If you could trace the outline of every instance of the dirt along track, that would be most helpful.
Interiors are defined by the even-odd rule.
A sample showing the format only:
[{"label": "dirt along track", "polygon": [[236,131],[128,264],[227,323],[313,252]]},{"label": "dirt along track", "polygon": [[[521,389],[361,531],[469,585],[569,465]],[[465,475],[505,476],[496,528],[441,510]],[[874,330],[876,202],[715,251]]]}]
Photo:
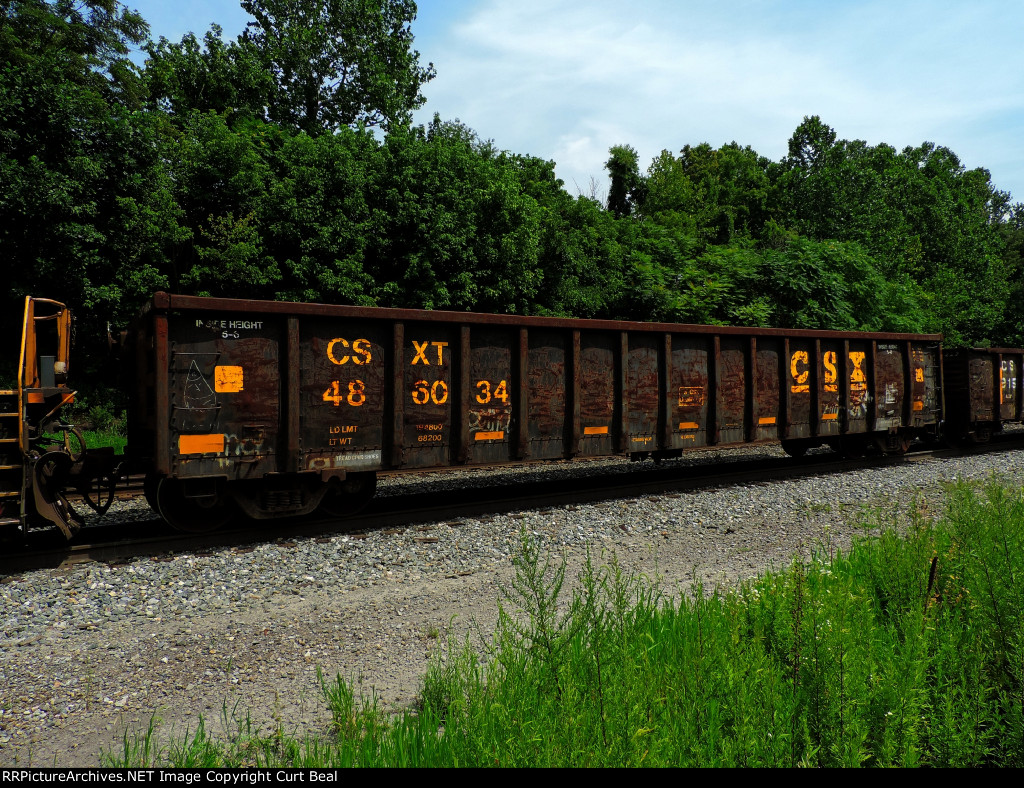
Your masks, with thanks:
[{"label": "dirt along track", "polygon": [[[202,549],[68,565],[8,576],[0,587],[5,613],[0,659],[6,701],[0,711],[0,764],[95,765],[101,750],[117,748],[125,730],[136,732],[154,722],[161,742],[192,729],[201,713],[216,730],[226,716],[250,714],[259,729],[322,733],[329,720],[317,688],[317,669],[353,679],[364,693],[374,689],[383,706],[401,708],[413,702],[430,656],[443,650],[448,638],[487,637],[494,624],[499,587],[510,578],[512,556],[524,531],[569,562],[571,574],[590,550],[596,558],[616,556],[625,569],[659,578],[667,594],[687,589],[693,581],[731,584],[818,547],[835,551],[863,532],[861,513],[866,505],[901,523],[914,512],[929,516],[940,508],[944,482],[959,476],[983,480],[995,472],[1019,477],[1024,468],[1024,450],[951,457],[927,457],[839,473],[805,473],[774,481],[731,481],[718,476],[691,490],[660,488],[618,497],[605,476],[592,502],[544,502],[534,496],[503,508],[486,499],[495,495],[491,481],[475,503],[465,491],[495,472],[383,482],[379,506],[420,496],[457,506],[402,527],[382,520],[374,530],[302,532],[315,525],[290,526],[279,538],[211,545]],[[552,494],[565,491],[565,478],[555,478]]]}]

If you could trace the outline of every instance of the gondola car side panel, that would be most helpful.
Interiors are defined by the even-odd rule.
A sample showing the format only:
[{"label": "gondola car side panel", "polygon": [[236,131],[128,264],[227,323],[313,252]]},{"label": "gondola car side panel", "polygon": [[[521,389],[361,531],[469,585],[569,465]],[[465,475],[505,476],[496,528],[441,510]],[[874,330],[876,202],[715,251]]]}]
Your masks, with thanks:
[{"label": "gondola car side panel", "polygon": [[402,396],[404,400],[401,425],[405,467],[416,468],[444,466],[453,463],[452,448],[457,434],[452,427],[453,404],[458,400],[457,383],[453,378],[454,359],[459,347],[458,333],[453,327],[434,324],[413,323],[405,325],[401,376],[404,382]]},{"label": "gondola car side panel", "polygon": [[229,479],[257,478],[278,470],[281,405],[280,343],[282,322],[256,313],[242,315],[211,313],[175,313],[168,317],[167,371],[170,468],[177,477],[225,476]]},{"label": "gondola car side panel", "polygon": [[391,362],[391,325],[383,322],[310,319],[300,321],[300,375],[299,414],[302,470],[319,472],[380,470],[383,462],[385,408],[388,398],[386,382]]}]

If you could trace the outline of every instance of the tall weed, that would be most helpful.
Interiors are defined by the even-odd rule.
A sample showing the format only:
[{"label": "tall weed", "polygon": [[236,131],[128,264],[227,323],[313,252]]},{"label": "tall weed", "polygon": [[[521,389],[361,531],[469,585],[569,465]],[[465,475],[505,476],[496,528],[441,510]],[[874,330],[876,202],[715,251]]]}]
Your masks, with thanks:
[{"label": "tall weed", "polygon": [[707,591],[697,582],[691,595],[670,598],[651,582],[625,572],[614,559],[598,566],[589,555],[571,584],[565,561],[545,554],[533,540],[524,537],[512,579],[501,596],[497,631],[483,650],[456,643],[425,674],[419,708],[388,717],[339,678],[322,684],[333,720],[331,737],[298,741],[282,735],[257,737],[242,723],[229,746],[212,741],[202,726],[184,745],[157,751],[150,736],[124,749],[123,765],[144,761],[210,765],[627,766],[948,766],[1024,764],[1024,507],[1021,493],[993,485],[981,490],[962,484],[951,487],[946,515],[937,522],[919,519],[901,536],[890,530],[856,543],[844,554],[827,553],[730,590]]}]

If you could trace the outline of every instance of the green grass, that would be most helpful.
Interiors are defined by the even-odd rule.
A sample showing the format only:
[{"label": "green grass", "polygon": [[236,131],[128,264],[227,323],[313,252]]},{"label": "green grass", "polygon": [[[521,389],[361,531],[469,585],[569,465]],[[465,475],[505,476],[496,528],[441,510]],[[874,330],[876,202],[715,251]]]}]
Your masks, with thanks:
[{"label": "green grass", "polygon": [[419,709],[386,716],[372,699],[358,698],[342,678],[322,684],[333,725],[329,736],[298,739],[282,734],[257,734],[247,719],[229,721],[230,736],[212,737],[202,722],[187,739],[157,747],[154,733],[126,740],[123,753],[105,756],[108,765],[285,766],[1022,766],[1024,760],[1024,496],[994,484],[980,490],[960,484],[951,489],[946,513],[936,522],[919,519],[903,537],[891,532],[857,542],[847,554],[800,563],[737,588],[670,599],[646,581],[625,574],[614,562],[601,567],[588,560],[571,595],[565,591],[565,567],[526,538],[516,561],[516,577],[502,595],[498,627],[492,643],[482,653],[466,645],[449,649],[447,660],[435,662],[425,676]]},{"label": "green grass", "polygon": [[[127,437],[123,434],[117,432],[89,430],[81,433],[84,440],[84,447],[72,433],[68,436],[69,447],[73,453],[77,454],[84,448],[95,449],[96,448],[113,447],[115,455],[123,455],[127,442]],[[65,441],[65,433],[45,433],[42,438],[47,442],[48,450],[56,448]]]},{"label": "green grass", "polygon": [[64,413],[65,420],[80,427],[86,443],[87,448],[113,447],[117,455],[123,454],[127,441],[127,413],[123,408],[118,412],[110,402],[109,392],[92,392],[91,396],[80,393],[75,403],[67,408]]},{"label": "green grass", "polygon": [[87,448],[94,448],[113,447],[116,455],[123,455],[127,443],[127,439],[126,435],[115,432],[91,431],[84,431],[83,434]]}]

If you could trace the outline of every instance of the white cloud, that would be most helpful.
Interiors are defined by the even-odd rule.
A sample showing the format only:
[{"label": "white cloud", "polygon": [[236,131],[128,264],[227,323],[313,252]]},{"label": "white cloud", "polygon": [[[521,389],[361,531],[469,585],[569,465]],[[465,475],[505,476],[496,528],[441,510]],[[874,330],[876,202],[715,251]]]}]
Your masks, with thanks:
[{"label": "white cloud", "polygon": [[[784,154],[789,136],[805,115],[819,114],[841,136],[901,147],[932,141],[954,149],[967,167],[989,167],[998,186],[1024,198],[1024,159],[1017,153],[1024,125],[1024,55],[1019,43],[1024,23],[1024,5],[991,0],[695,0],[522,0],[421,0],[413,30],[422,62],[434,61],[439,76],[423,90],[429,101],[417,118],[457,118],[503,148],[555,160],[568,188],[588,189],[591,176],[605,181],[604,163],[611,145],[623,143],[636,147],[645,166],[662,148],[677,152],[684,144],[740,142],[775,160]],[[142,0],[133,3],[154,26],[153,33],[177,40],[189,28],[201,37],[213,20],[220,23],[229,37],[239,34],[248,18],[235,0],[180,0],[175,3]]]},{"label": "white cloud", "polygon": [[[996,4],[839,2],[826,5],[816,2],[647,2],[634,5],[523,0],[514,4],[495,1],[477,4],[428,49],[417,39],[423,58],[435,62],[439,77],[426,87],[427,113],[458,118],[501,147],[554,160],[569,189],[588,190],[591,175],[603,180],[608,147],[624,142],[637,148],[645,165],[659,151],[707,141],[716,146],[733,139],[775,159],[783,155],[789,136],[805,115],[818,114],[843,137],[890,143],[898,148],[931,140],[952,147],[968,166],[989,166],[999,186],[1015,181],[1024,196],[1024,167],[1016,162],[1016,138],[1010,136],[1021,125],[1021,70],[1012,28],[1020,29],[1021,12]],[[988,125],[1001,124],[1009,130],[1001,136]],[[419,16],[431,13],[423,3]]]}]

